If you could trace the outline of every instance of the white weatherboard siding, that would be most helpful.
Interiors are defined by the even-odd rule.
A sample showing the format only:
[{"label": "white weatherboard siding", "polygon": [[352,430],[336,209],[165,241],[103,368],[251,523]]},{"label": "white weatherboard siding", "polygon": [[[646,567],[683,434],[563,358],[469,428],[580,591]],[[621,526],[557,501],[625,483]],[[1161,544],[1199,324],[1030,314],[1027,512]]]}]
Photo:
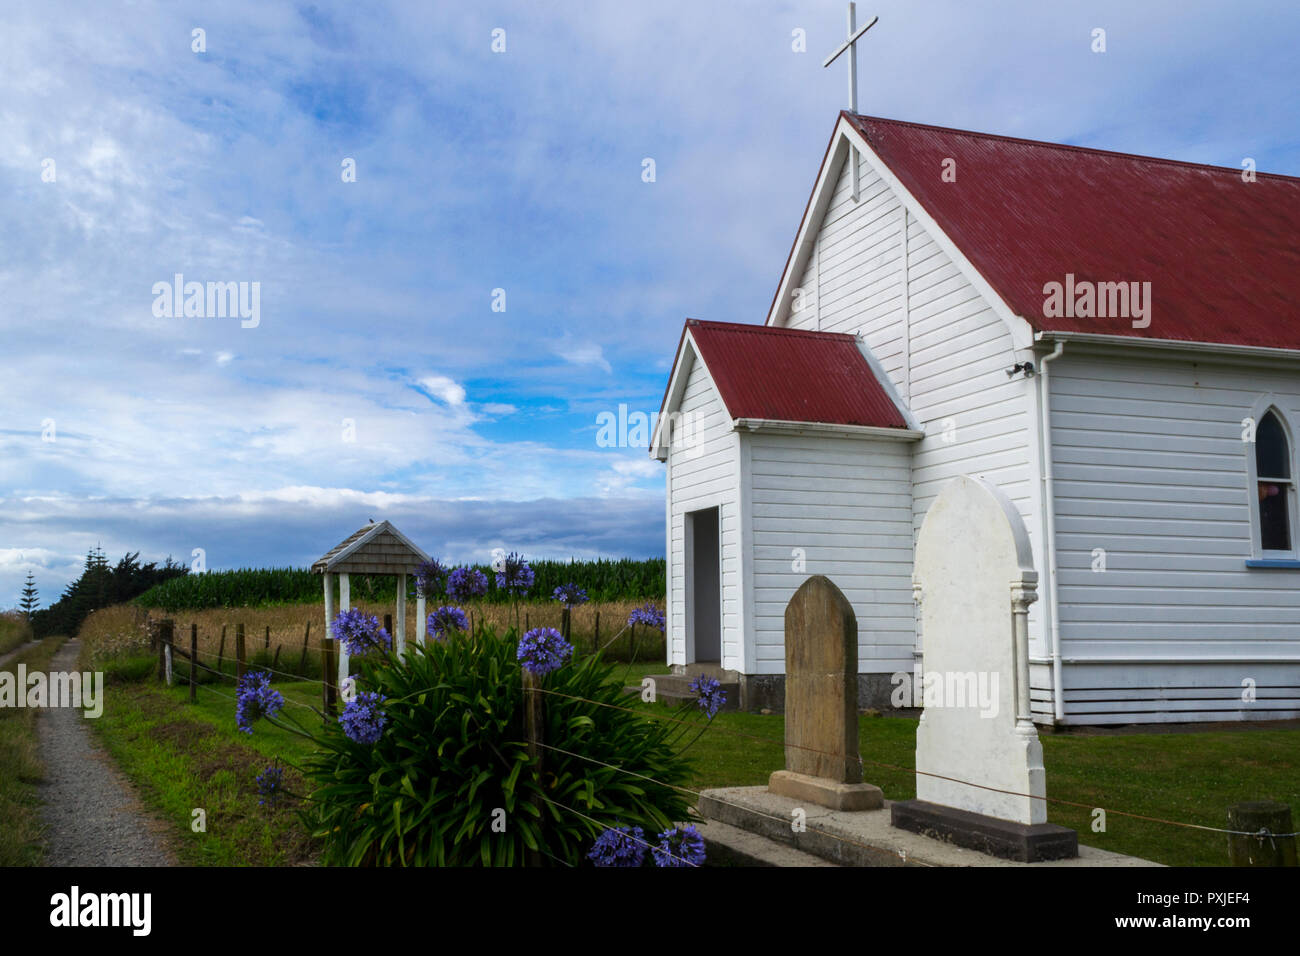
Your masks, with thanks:
[{"label": "white weatherboard siding", "polygon": [[[859,626],[859,672],[869,673],[911,672],[915,630],[911,582],[912,544],[909,442],[770,434],[741,432],[747,448],[751,518],[749,553],[752,564],[754,662],[750,673],[784,674],[784,611],[795,590],[812,574],[824,574],[837,584],[852,604]],[[802,549],[806,570],[795,572],[796,549]]]},{"label": "white weatherboard siding", "polygon": [[[1262,396],[1271,392],[1293,425],[1300,422],[1300,372],[1115,353],[1087,353],[1072,343],[1051,367],[1051,416],[1066,722],[1075,723],[1300,717],[1300,571],[1245,567],[1251,554],[1250,511],[1254,504],[1246,457],[1254,447],[1242,441],[1242,423]],[[1242,683],[1254,679],[1258,700],[1242,702]],[[1105,549],[1105,572],[1093,572],[1094,549]]]},{"label": "white weatherboard siding", "polygon": [[827,212],[817,233],[815,249],[801,282],[803,308],[789,317],[789,327],[863,335],[871,346],[874,355],[900,389],[904,364],[901,247],[902,208],[892,191],[867,163],[861,163],[860,201],[852,202],[847,162],[837,181]]},{"label": "white weatherboard siding", "polygon": [[690,441],[683,446],[674,441],[669,449],[670,542],[668,643],[670,664],[689,664],[685,600],[685,517],[688,512],[715,507],[720,509],[721,529],[719,543],[723,583],[721,607],[722,623],[722,667],[744,671],[742,656],[742,612],[740,596],[740,531],[738,439],[724,407],[707,374],[705,367],[688,348],[682,358],[692,362],[680,404],[681,421],[689,424]]},{"label": "white weatherboard siding", "polygon": [[[1037,569],[1046,577],[1030,452],[1031,379],[1009,378],[1005,371],[1017,362],[1009,329],[914,216],[908,216],[907,239],[903,244],[903,210],[897,197],[866,160],[861,161],[861,201],[851,201],[847,164],[840,174],[801,283],[804,308],[789,315],[790,327],[861,334],[927,434],[912,449],[912,529],[917,532],[928,508],[947,481],[964,474],[978,475],[998,485],[1016,504],[1030,533]],[[1031,605],[1029,620],[1032,656],[1046,654],[1040,604]],[[1035,681],[1047,688],[1045,672],[1037,668]]]}]

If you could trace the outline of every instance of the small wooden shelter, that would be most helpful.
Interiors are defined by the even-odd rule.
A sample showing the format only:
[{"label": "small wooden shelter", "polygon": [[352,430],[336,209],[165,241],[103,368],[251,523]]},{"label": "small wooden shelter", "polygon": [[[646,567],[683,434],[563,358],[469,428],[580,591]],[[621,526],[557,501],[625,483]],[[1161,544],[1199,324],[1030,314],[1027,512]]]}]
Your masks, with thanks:
[{"label": "small wooden shelter", "polygon": [[[428,556],[390,523],[386,520],[378,523],[373,522],[355,532],[312,564],[311,570],[324,576],[326,635],[333,637],[330,628],[335,617],[334,598],[334,575],[339,577],[339,611],[350,609],[350,573],[397,576],[397,586],[394,631],[395,650],[400,654],[404,650],[407,577],[421,563],[429,560]],[[423,644],[425,632],[425,598],[421,593],[417,598],[417,640]],[[339,646],[339,684],[348,676],[348,655],[345,648]]]}]

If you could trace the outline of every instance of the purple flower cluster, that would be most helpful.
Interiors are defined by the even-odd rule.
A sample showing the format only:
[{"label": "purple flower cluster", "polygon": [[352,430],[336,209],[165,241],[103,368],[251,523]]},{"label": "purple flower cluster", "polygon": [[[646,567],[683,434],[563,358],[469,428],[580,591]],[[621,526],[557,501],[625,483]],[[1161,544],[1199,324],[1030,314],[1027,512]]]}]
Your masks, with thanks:
[{"label": "purple flower cluster", "polygon": [[427,597],[441,593],[448,575],[448,570],[435,558],[421,563],[415,568],[414,575],[417,589],[419,594]]},{"label": "purple flower cluster", "polygon": [[430,613],[427,618],[427,630],[435,639],[444,640],[450,631],[469,632],[469,621],[467,616],[459,607],[443,606]]},{"label": "purple flower cluster", "polygon": [[587,592],[572,582],[555,588],[553,594],[553,599],[562,603],[565,608],[572,608],[587,603],[588,599]]},{"label": "purple flower cluster", "polygon": [[697,704],[707,715],[711,720],[726,702],[726,694],[721,689],[720,681],[700,674],[689,685],[690,690],[698,696]]},{"label": "purple flower cluster", "polygon": [[352,608],[336,615],[331,627],[332,636],[342,644],[350,655],[358,655],[372,649],[387,649],[391,646],[392,638],[382,626],[376,616],[366,614],[358,608]]},{"label": "purple flower cluster", "polygon": [[652,849],[655,864],[660,867],[699,867],[705,862],[705,845],[702,837],[693,824],[685,827],[675,827],[658,834],[658,846]]},{"label": "purple flower cluster", "polygon": [[519,596],[527,593],[534,583],[535,575],[527,561],[518,552],[511,552],[502,561],[496,572],[496,587],[513,595]]},{"label": "purple flower cluster", "polygon": [[260,797],[258,806],[269,805],[274,806],[283,795],[282,787],[283,783],[283,769],[276,765],[271,765],[256,777],[257,790]]},{"label": "purple flower cluster", "polygon": [[639,827],[620,826],[607,829],[596,839],[587,857],[597,867],[640,867],[645,860],[647,849],[651,851],[654,864],[659,867],[697,867],[703,865],[706,854],[704,840],[694,825],[667,829],[657,835],[658,845],[651,846],[645,840],[643,830]]},{"label": "purple flower cluster", "polygon": [[638,867],[643,864],[648,847],[642,828],[636,826],[608,828],[597,838],[587,856],[597,867]]},{"label": "purple flower cluster", "polygon": [[375,744],[379,740],[387,720],[385,715],[378,707],[386,699],[374,692],[361,692],[348,702],[339,718],[345,733],[354,742],[371,745]]},{"label": "purple flower cluster", "polygon": [[458,567],[450,572],[447,588],[447,594],[455,602],[459,604],[467,603],[485,595],[488,589],[488,580],[484,573],[472,567]]},{"label": "purple flower cluster", "polygon": [[639,624],[647,625],[664,631],[666,624],[665,614],[652,603],[648,603],[634,609],[628,617],[628,626]]},{"label": "purple flower cluster", "polygon": [[243,732],[252,734],[252,724],[261,717],[274,717],[284,707],[284,697],[270,686],[271,676],[269,672],[247,672],[238,682],[236,690],[236,720],[238,728]]},{"label": "purple flower cluster", "polygon": [[570,658],[573,652],[573,646],[566,641],[557,629],[551,628],[536,628],[525,633],[519,644],[517,657],[524,669],[537,676],[543,675],[559,668]]}]

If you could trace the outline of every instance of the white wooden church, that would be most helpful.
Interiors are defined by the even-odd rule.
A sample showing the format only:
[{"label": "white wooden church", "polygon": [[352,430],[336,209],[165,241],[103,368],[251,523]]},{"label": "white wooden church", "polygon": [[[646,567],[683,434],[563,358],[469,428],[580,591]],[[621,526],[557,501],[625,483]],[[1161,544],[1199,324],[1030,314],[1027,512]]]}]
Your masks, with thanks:
[{"label": "white wooden church", "polygon": [[860,704],[888,709],[894,674],[914,672],[921,647],[911,581],[915,535],[938,490],[955,475],[980,475],[1006,491],[1030,528],[1041,597],[1030,609],[1032,702],[1037,722],[1069,724],[1300,718],[1300,532],[1296,493],[1300,420],[1300,179],[931,127],[841,112],[766,319],[762,324],[686,322],[650,452],[667,463],[669,665],[733,671],[744,707],[781,706],[784,607],[808,574],[827,574],[852,601],[859,625]]}]

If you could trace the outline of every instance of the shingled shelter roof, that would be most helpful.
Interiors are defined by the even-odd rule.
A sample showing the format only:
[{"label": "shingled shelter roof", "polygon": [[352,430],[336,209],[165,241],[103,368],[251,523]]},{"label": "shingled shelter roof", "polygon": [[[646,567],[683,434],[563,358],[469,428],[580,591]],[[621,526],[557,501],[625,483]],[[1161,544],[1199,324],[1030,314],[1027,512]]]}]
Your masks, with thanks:
[{"label": "shingled shelter roof", "polygon": [[428,560],[428,556],[386,520],[378,523],[371,523],[355,532],[312,564],[311,571],[318,573],[401,574],[412,572],[417,564]]}]

